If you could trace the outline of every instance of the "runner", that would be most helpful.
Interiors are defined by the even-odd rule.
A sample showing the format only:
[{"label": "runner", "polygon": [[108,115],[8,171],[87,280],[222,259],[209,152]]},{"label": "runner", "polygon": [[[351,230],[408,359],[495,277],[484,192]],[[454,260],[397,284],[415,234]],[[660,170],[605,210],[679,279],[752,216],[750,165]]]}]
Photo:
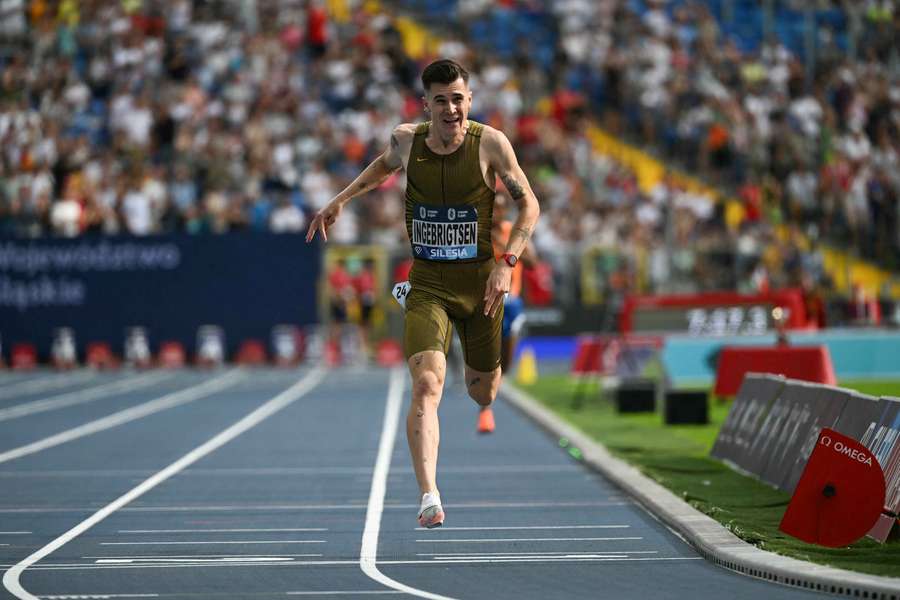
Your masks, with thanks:
[{"label": "runner", "polygon": [[[501,377],[501,328],[504,294],[509,291],[513,270],[530,237],[539,214],[538,202],[504,133],[467,119],[472,100],[467,71],[453,60],[439,60],[427,66],[422,75],[425,109],[431,120],[420,124],[400,124],[392,133],[389,147],[312,219],[307,234],[307,242],[319,234],[327,241],[327,229],[332,226],[349,200],[375,188],[400,168],[407,170],[406,223],[414,259],[410,275],[411,289],[405,299],[405,351],[412,379],[412,400],[407,419],[407,437],[421,497],[418,524],[428,528],[440,526],[445,518],[436,479],[439,438],[438,410],[446,372],[446,351],[455,325],[464,351],[467,393],[481,406],[490,406],[496,396]],[[500,178],[519,208],[502,260],[494,261],[491,239],[496,177]]]}]

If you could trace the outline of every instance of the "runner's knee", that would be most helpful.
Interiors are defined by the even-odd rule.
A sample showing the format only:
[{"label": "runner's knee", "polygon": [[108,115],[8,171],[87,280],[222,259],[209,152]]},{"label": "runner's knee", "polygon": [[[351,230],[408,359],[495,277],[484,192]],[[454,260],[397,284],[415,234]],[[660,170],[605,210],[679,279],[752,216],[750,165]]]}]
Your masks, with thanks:
[{"label": "runner's knee", "polygon": [[500,370],[499,367],[490,373],[479,372],[467,369],[466,384],[469,396],[478,404],[482,406],[489,406],[495,399],[499,388],[500,380]]},{"label": "runner's knee", "polygon": [[443,376],[436,371],[430,370],[423,370],[415,374],[413,381],[413,401],[420,404],[431,403],[439,403],[444,382]]}]

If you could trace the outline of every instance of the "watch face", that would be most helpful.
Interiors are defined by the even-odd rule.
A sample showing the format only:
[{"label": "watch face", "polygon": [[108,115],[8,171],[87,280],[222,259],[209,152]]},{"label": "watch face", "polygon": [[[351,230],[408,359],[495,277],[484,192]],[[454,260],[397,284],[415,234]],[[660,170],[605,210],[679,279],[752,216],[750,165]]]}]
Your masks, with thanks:
[{"label": "watch face", "polygon": [[512,254],[508,254],[510,255],[505,255],[504,258],[506,262],[510,267],[514,267],[516,264],[518,259],[516,255]]}]

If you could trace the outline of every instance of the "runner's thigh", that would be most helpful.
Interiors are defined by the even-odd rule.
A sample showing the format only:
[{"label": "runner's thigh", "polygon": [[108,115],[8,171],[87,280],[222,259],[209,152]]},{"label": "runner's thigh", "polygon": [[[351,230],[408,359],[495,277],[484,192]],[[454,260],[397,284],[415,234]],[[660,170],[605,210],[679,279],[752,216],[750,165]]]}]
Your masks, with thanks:
[{"label": "runner's thigh", "polygon": [[449,349],[451,337],[451,323],[442,301],[427,291],[412,289],[407,297],[406,304],[404,340],[404,352],[407,360],[417,353],[428,350],[434,350],[442,352],[446,355]]}]

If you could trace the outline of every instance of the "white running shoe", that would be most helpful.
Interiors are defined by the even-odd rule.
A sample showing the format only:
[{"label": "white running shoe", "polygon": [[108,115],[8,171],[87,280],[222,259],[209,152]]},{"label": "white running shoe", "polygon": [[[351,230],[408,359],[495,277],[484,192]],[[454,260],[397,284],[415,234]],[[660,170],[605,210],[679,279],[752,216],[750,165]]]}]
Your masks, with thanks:
[{"label": "white running shoe", "polygon": [[434,528],[442,525],[445,517],[442,507],[439,493],[435,491],[432,493],[425,493],[422,498],[418,518],[419,526],[426,528]]}]

